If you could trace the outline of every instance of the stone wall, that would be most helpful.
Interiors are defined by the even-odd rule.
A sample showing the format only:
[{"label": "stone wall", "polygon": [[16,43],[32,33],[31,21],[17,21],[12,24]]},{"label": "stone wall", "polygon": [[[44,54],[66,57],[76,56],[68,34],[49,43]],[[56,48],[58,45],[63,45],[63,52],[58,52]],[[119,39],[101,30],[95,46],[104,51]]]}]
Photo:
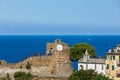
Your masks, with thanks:
[{"label": "stone wall", "polygon": [[[66,44],[60,41],[56,41],[53,43],[47,43],[46,50],[47,48],[46,52],[47,52],[45,56],[33,56],[28,58],[21,62],[19,62],[15,64],[8,64],[4,62],[5,64],[2,63],[3,68],[5,66],[6,66],[12,70],[18,69],[25,70],[29,71],[31,73],[38,78],[40,79],[34,79],[37,80],[68,80],[65,78],[67,78],[72,74],[73,70],[71,65],[70,56],[70,46],[69,48],[68,44]],[[56,45],[59,44],[63,45],[63,50],[59,52],[59,51],[56,50]],[[31,69],[27,70],[26,68],[26,64],[29,62],[31,65]],[[52,47],[53,54],[51,55],[47,55],[47,54]]]},{"label": "stone wall", "polygon": [[7,67],[8,65],[8,63],[6,61],[2,60],[0,60],[0,67]]}]

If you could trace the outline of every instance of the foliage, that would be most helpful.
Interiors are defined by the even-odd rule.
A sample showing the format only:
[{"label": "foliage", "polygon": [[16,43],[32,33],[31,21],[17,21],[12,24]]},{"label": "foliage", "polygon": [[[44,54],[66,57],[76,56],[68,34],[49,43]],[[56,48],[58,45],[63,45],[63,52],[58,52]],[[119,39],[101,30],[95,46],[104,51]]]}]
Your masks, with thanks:
[{"label": "foliage", "polygon": [[31,73],[20,72],[16,72],[14,75],[15,80],[32,80],[33,76]]},{"label": "foliage", "polygon": [[70,50],[70,56],[71,60],[78,60],[83,57],[84,54],[87,49],[88,51],[90,55],[90,56],[94,56],[95,58],[96,55],[94,47],[89,44],[85,43],[79,43],[81,44],[76,44],[71,47]]},{"label": "foliage", "polygon": [[31,63],[27,62],[26,67],[26,69],[31,69]]},{"label": "foliage", "polygon": [[77,71],[72,73],[72,76],[71,74],[68,80],[112,80],[108,78],[101,74],[97,74],[94,70],[85,70],[81,69],[83,70]]},{"label": "foliage", "polygon": [[82,70],[74,72],[73,72],[71,76],[70,76],[68,80],[92,80],[93,78],[96,74],[94,71],[95,70]]},{"label": "foliage", "polygon": [[110,79],[104,75],[100,74],[97,74],[94,78],[93,80],[113,80],[111,79]]}]

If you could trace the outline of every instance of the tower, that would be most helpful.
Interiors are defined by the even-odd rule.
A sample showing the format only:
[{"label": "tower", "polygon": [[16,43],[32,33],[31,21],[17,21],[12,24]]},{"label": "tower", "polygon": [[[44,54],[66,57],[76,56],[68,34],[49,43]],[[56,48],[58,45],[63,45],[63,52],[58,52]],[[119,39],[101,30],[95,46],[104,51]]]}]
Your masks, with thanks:
[{"label": "tower", "polygon": [[61,40],[60,39],[56,39],[54,43],[47,43],[46,48],[46,55],[54,57],[56,61],[66,61],[70,60],[70,48],[68,44],[61,42]]},{"label": "tower", "polygon": [[62,77],[69,77],[73,71],[71,66],[70,55],[70,48],[68,44],[64,43],[59,39],[56,39],[58,40],[54,40],[56,41],[52,43],[47,43],[46,50],[46,55],[50,56],[52,60],[52,63],[51,67],[53,68],[53,67],[55,68],[51,71],[54,72],[55,76]]},{"label": "tower", "polygon": [[87,50],[86,48],[86,50],[83,58],[84,62],[87,62],[90,58],[90,56]]}]

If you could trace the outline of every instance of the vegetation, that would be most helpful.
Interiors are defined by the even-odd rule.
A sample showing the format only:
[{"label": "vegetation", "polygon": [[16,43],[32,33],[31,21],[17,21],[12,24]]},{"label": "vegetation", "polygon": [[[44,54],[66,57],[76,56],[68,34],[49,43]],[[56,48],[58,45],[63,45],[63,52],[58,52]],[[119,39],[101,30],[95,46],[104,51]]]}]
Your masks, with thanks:
[{"label": "vegetation", "polygon": [[94,80],[113,80],[111,79],[110,79],[104,75],[100,74],[97,74],[94,78]]},{"label": "vegetation", "polygon": [[20,68],[22,68],[22,65],[20,65]]},{"label": "vegetation", "polygon": [[70,50],[70,56],[71,60],[78,60],[83,57],[84,54],[87,49],[90,55],[95,57],[96,55],[94,47],[89,44],[85,43],[79,43],[81,44],[76,44],[71,47]]},{"label": "vegetation", "polygon": [[31,69],[31,63],[27,62],[26,67],[26,69]]},{"label": "vegetation", "polygon": [[81,70],[79,71],[73,72],[71,76],[70,76],[68,80],[112,80],[110,79],[107,77],[106,77],[102,74],[98,74],[93,70]]},{"label": "vegetation", "polygon": [[15,80],[32,80],[33,76],[31,73],[20,72],[16,72],[14,75]]}]

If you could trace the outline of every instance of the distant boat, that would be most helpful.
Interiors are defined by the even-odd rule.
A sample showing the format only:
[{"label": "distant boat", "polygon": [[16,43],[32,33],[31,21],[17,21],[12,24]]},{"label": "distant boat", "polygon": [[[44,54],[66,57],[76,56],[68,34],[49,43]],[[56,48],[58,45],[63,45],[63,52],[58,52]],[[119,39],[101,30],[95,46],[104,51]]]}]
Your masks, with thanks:
[{"label": "distant boat", "polygon": [[89,42],[91,39],[88,39]]}]

